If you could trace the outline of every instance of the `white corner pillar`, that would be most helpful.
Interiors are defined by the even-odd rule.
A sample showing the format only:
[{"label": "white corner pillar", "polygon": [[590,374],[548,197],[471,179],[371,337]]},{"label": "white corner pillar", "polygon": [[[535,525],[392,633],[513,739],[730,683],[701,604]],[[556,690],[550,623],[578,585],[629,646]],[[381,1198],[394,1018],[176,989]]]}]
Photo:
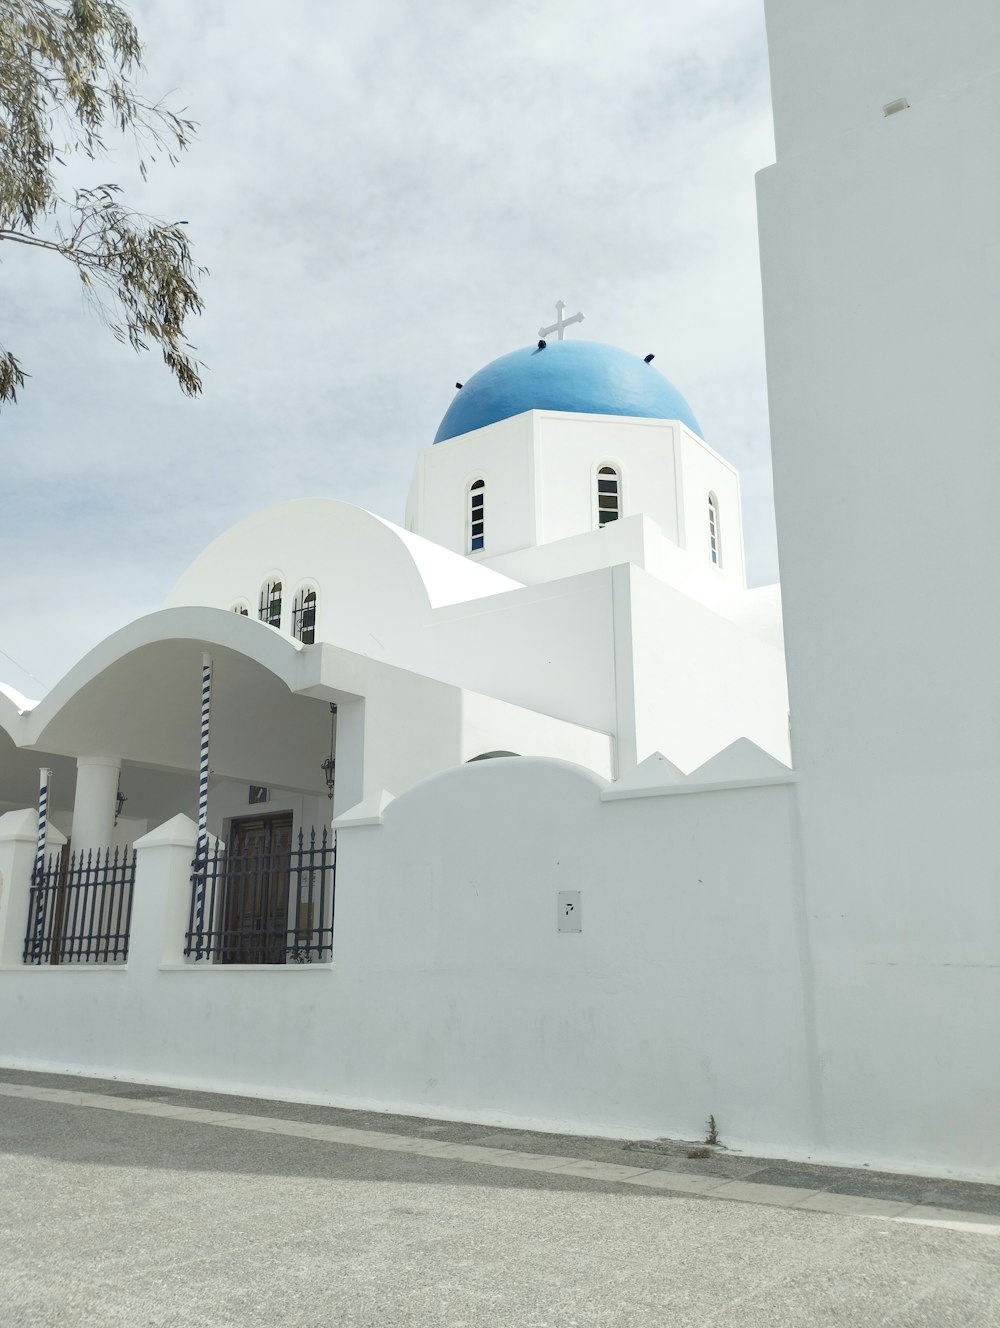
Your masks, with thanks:
[{"label": "white corner pillar", "polygon": [[[38,819],[36,809],[25,809],[0,815],[0,968],[22,966],[26,936],[31,912],[30,901],[31,878],[37,849]],[[50,823],[47,832],[47,851],[58,855],[58,851],[66,842],[65,837]]]},{"label": "white corner pillar", "polygon": [[[128,963],[130,968],[155,968],[161,965],[175,966],[189,962],[184,953],[186,934],[191,926],[192,870],[199,836],[197,824],[185,815],[178,815],[135,841],[136,871],[132,910]],[[218,841],[209,835],[208,852],[214,854]]]},{"label": "white corner pillar", "polygon": [[71,838],[74,854],[110,849],[114,840],[115,817],[121,765],[120,758],[103,757],[79,757],[77,761],[77,775]]}]

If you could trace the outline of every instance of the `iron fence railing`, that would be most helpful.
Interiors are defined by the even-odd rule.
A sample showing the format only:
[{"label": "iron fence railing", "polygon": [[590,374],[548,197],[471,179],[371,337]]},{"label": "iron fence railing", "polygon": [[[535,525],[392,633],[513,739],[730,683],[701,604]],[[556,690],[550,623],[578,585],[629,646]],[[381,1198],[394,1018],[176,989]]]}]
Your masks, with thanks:
[{"label": "iron fence railing", "polygon": [[284,842],[269,839],[246,846],[218,844],[205,858],[196,857],[192,865],[190,914],[184,954],[195,959],[230,964],[280,964],[326,962],[332,958],[332,948],[336,867],[336,834],[326,830],[299,831],[297,839]]},{"label": "iron fence railing", "polygon": [[117,848],[74,854],[68,860],[52,855],[42,869],[35,868],[32,875],[27,929],[23,954],[24,963],[36,965],[67,963],[122,963],[127,960],[136,862],[135,850]]}]

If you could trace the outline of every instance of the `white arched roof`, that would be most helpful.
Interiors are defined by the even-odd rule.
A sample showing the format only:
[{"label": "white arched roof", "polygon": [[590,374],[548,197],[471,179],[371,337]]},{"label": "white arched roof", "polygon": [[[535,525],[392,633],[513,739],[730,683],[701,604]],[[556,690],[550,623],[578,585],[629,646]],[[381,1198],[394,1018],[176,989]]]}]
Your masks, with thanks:
[{"label": "white arched roof", "polygon": [[285,503],[248,517],[217,537],[189,566],[167,596],[166,606],[209,604],[225,609],[244,599],[254,612],[262,580],[278,573],[288,596],[305,581],[319,589],[318,639],[340,641],[372,630],[379,621],[399,622],[432,608],[468,601],[520,588],[520,583],[443,548],[361,508],[332,499],[305,499]]},{"label": "white arched roof", "polygon": [[141,716],[169,708],[169,699],[178,686],[178,664],[183,660],[185,689],[193,685],[202,651],[222,651],[232,661],[244,660],[247,667],[269,674],[289,692],[312,682],[308,666],[314,662],[304,654],[302,645],[253,620],[212,608],[195,607],[160,611],[134,621],[105,639],[84,656],[24,718],[21,743],[59,751],[79,748],[79,730],[94,728],[94,712],[99,712],[109,750],[116,754],[125,749],[120,730],[142,723]]},{"label": "white arched roof", "polygon": [[16,744],[20,743],[25,728],[25,715],[38,703],[25,697],[15,689],[6,684],[0,683],[0,726]]}]

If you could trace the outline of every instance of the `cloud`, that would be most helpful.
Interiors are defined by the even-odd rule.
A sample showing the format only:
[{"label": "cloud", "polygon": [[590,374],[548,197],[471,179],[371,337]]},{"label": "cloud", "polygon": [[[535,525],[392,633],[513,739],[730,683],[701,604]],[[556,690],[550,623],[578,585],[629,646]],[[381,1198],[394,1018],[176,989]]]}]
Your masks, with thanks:
[{"label": "cloud", "polygon": [[158,605],[169,585],[209,539],[248,511],[310,492],[340,497],[399,520],[416,451],[430,441],[458,381],[492,358],[530,340],[559,297],[587,314],[582,335],[657,354],[657,364],[688,397],[710,441],[742,470],[750,576],[759,584],[776,577],[752,176],[774,157],[760,0],[533,0],[368,1],[364,6],[321,0],[175,3],[141,0],[135,12],[147,46],[146,91],[167,92],[201,124],[198,141],[175,170],[159,162],[143,186],[128,149],[99,166],[95,179],[118,179],[144,210],[187,221],[199,261],[209,269],[195,341],[207,366],[203,398],[185,400],[153,355],[137,358],[114,342],[82,300],[74,275],[47,255],[2,252],[3,339],[33,374],[20,404],[0,415],[5,470],[2,552],[18,586],[5,623],[4,647],[49,683],[110,629]]}]

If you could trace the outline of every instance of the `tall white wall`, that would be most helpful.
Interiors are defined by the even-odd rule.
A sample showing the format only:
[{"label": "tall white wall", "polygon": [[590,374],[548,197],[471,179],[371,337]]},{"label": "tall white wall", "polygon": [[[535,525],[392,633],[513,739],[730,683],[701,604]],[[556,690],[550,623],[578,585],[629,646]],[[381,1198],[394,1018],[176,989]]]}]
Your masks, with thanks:
[{"label": "tall white wall", "polygon": [[915,106],[953,97],[973,83],[995,73],[1000,42],[1000,8],[989,0],[828,0],[765,0],[776,142],[779,159],[813,149],[819,144],[873,128],[882,116],[882,106],[904,96]]},{"label": "tall white wall", "polygon": [[[889,1118],[905,1146],[938,1118],[967,1130],[998,1098],[995,1058],[987,1050],[1000,1042],[1000,983],[995,942],[1000,922],[996,877],[1000,851],[1000,690],[997,685],[1000,632],[995,583],[1000,557],[1000,450],[996,445],[996,374],[1000,356],[1000,8],[982,3],[767,0],[779,158],[759,179],[760,233],[775,486],[795,764],[799,771],[804,884],[820,993],[816,1011],[825,1038],[822,1089],[829,1113],[859,1129],[864,1119]],[[901,95],[911,107],[885,119],[880,105]]]}]

